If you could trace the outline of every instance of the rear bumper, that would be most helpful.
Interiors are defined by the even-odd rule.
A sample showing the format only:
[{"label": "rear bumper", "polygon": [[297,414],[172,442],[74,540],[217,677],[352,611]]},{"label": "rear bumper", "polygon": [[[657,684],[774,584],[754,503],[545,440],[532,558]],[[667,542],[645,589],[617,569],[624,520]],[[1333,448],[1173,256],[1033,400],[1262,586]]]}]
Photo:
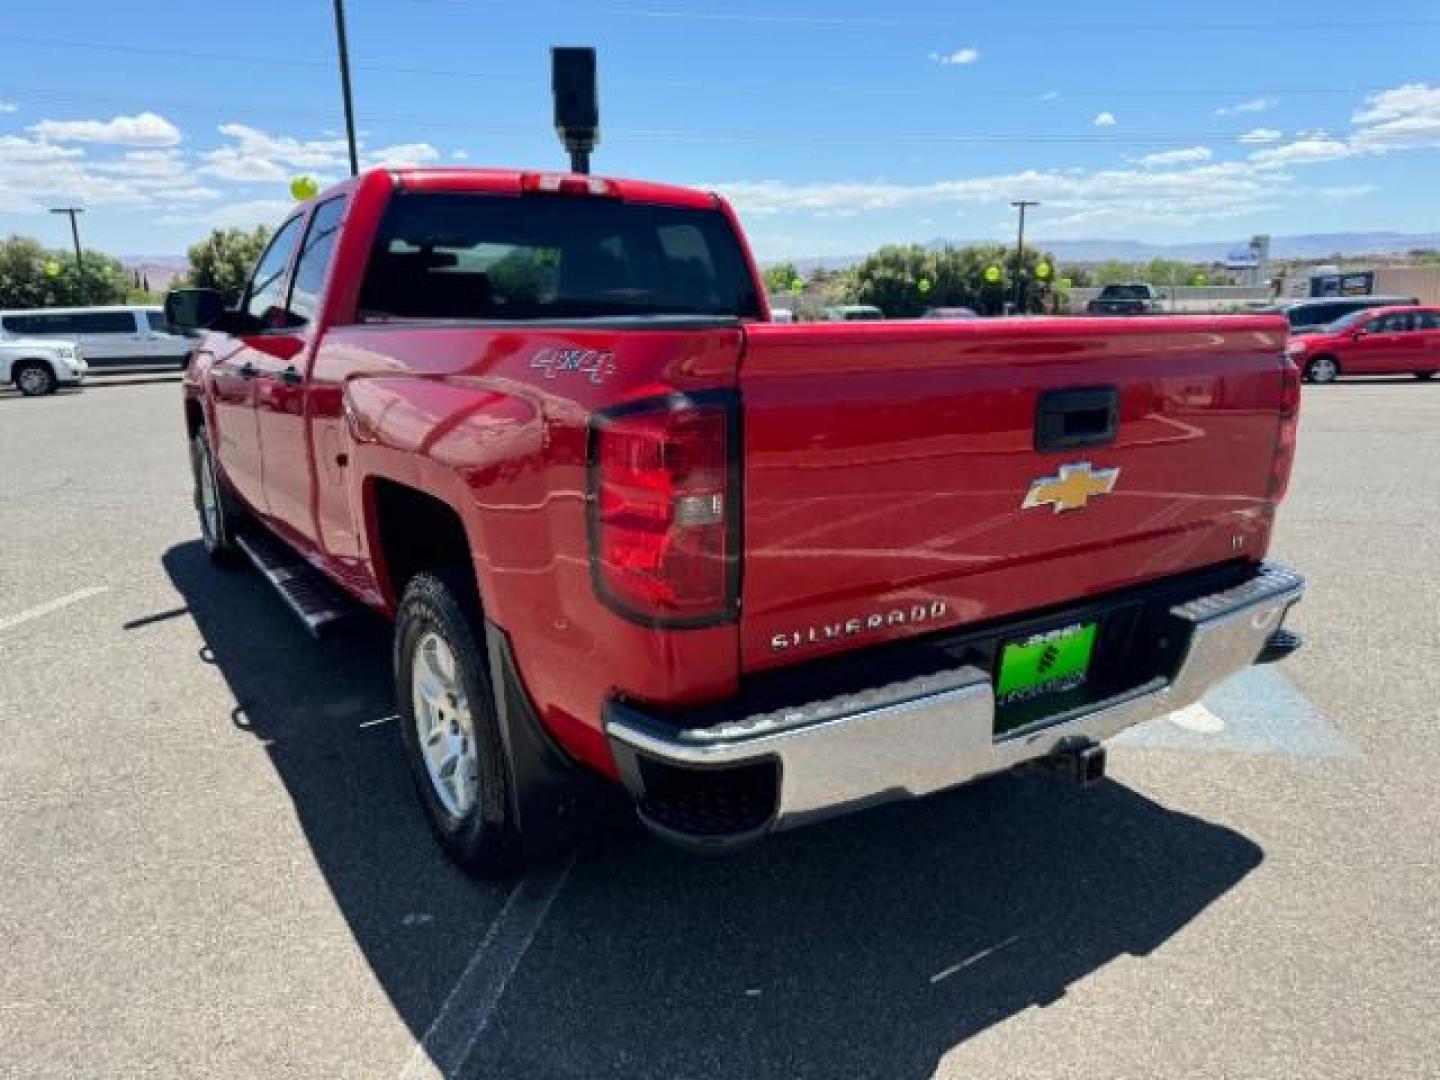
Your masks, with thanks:
[{"label": "rear bumper", "polygon": [[1196,703],[1210,688],[1253,663],[1282,658],[1297,647],[1300,639],[1282,628],[1287,610],[1303,596],[1304,579],[1281,566],[1266,565],[1246,581],[1169,607],[1170,624],[1183,638],[1173,672],[1009,735],[995,736],[996,703],[990,672],[970,664],[838,697],[766,713],[733,716],[701,728],[686,728],[617,700],[606,707],[606,729],[621,775],[648,825],[669,838],[696,844],[731,843],[876,803],[928,794],[1025,763],[1097,744],[1134,725]]}]

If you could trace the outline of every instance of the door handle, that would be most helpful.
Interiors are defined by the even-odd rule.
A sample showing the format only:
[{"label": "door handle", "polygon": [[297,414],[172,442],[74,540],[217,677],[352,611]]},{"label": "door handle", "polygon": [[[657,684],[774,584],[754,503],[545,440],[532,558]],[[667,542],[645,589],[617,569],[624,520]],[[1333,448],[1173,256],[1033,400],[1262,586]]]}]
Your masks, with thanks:
[{"label": "door handle", "polygon": [[254,378],[258,372],[253,362],[246,361],[238,370],[240,377],[247,380]]},{"label": "door handle", "polygon": [[281,381],[288,385],[297,385],[301,383],[302,377],[299,371],[294,365],[290,365],[279,373],[279,377]]},{"label": "door handle", "polygon": [[1100,386],[1083,388],[1050,390],[1042,392],[1037,401],[1034,440],[1035,449],[1042,452],[1076,448],[1107,446],[1115,441],[1120,413],[1119,391],[1117,387]]}]

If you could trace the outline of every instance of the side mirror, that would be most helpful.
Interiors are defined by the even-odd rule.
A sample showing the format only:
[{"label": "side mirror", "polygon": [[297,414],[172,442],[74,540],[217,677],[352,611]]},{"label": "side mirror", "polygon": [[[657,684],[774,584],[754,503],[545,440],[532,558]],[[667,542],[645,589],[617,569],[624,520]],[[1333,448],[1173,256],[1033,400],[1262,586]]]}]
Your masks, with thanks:
[{"label": "side mirror", "polygon": [[1365,337],[1368,332],[1366,328],[1362,326],[1354,329],[1351,334],[1351,340],[1358,341]]},{"label": "side mirror", "polygon": [[210,329],[225,312],[224,296],[217,290],[200,288],[172,290],[167,294],[164,305],[166,319],[170,326],[183,332]]}]

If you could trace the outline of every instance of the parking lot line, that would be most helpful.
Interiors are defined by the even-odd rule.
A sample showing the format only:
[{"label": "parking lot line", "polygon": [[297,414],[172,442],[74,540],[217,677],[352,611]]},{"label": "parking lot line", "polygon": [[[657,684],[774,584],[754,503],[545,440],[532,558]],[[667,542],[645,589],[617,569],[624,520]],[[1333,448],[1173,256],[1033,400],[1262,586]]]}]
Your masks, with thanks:
[{"label": "parking lot line", "polygon": [[108,591],[108,587],[92,586],[77,590],[69,594],[41,604],[11,616],[0,618],[0,633],[20,625]]},{"label": "parking lot line", "polygon": [[448,1080],[462,1069],[489,1024],[507,986],[564,885],[574,861],[573,856],[562,864],[530,875],[515,886],[442,1005],[435,1018],[400,1073],[399,1080]]}]

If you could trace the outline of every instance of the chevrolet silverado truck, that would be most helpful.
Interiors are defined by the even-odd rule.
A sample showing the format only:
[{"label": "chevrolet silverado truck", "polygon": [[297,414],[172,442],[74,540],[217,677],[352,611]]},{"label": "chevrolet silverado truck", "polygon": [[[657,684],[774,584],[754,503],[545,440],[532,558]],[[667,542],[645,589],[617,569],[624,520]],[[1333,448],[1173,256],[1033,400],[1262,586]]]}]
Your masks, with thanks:
[{"label": "chevrolet silverado truck", "polygon": [[1113,284],[1104,286],[1099,295],[1088,303],[1086,309],[1089,315],[1146,315],[1162,311],[1163,299],[1158,288],[1148,284]]},{"label": "chevrolet silverado truck", "polygon": [[502,873],[563,846],[590,816],[596,790],[629,798],[646,827],[681,845],[723,847],[883,801],[927,794],[1021,765],[1047,763],[1087,780],[1102,775],[1106,737],[1187,705],[1247,665],[1283,658],[1300,643],[1282,624],[1303,580],[1264,558],[1294,457],[1300,383],[1280,316],[773,324],[755,266],[731,208],[717,195],[654,183],[518,171],[402,169],[369,171],[297,207],[260,257],[236,309],[204,289],[173,293],[166,302],[171,325],[204,329],[184,379],[184,410],[203,547],[218,564],[251,560],[316,633],[358,603],[392,618],[399,728],[424,812],[445,850],[473,873]]}]

